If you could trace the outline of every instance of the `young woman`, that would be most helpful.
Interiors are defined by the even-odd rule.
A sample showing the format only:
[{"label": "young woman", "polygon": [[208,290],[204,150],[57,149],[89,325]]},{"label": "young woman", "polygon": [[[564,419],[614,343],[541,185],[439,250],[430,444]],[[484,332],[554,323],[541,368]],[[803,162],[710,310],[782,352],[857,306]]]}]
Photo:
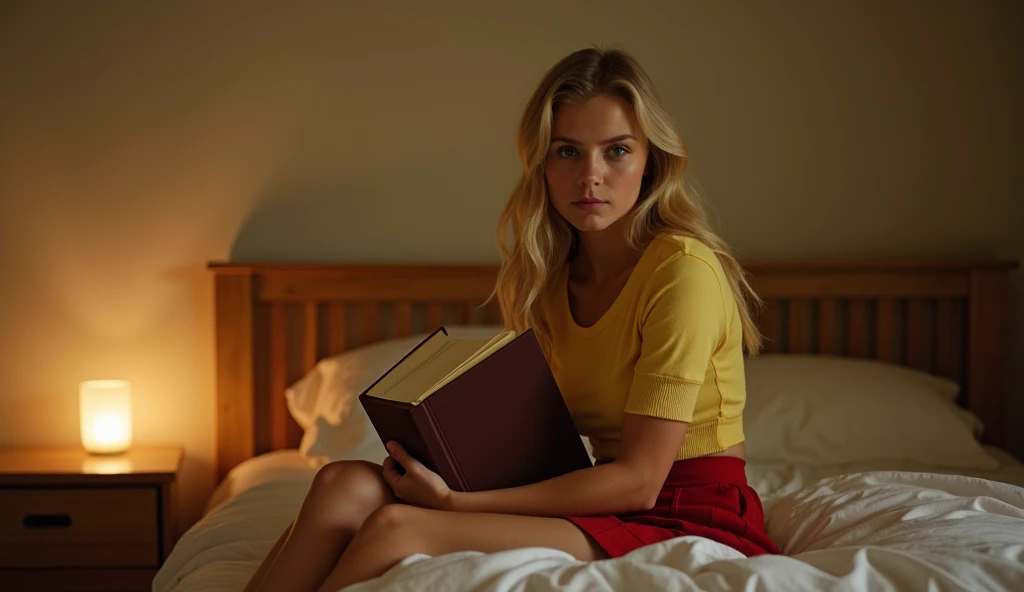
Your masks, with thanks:
[{"label": "young woman", "polygon": [[524,487],[472,493],[452,492],[441,479],[391,442],[383,467],[359,462],[334,462],[319,471],[293,525],[283,535],[253,577],[248,590],[330,590],[378,576],[412,553],[436,555],[465,550],[492,552],[534,545],[560,549],[583,561],[619,556],[639,547],[683,535],[705,536],[750,555],[778,552],[765,533],[761,502],[745,481],[742,415],[745,399],[743,352],[757,352],[760,339],[747,307],[757,300],[724,242],[714,234],[694,196],[684,186],[687,150],[641,67],[621,51],[582,50],[564,58],[549,71],[533,95],[520,122],[517,144],[524,172],[502,215],[497,236],[503,258],[496,293],[507,326],[535,330],[579,430],[590,439],[598,462],[592,467]]}]

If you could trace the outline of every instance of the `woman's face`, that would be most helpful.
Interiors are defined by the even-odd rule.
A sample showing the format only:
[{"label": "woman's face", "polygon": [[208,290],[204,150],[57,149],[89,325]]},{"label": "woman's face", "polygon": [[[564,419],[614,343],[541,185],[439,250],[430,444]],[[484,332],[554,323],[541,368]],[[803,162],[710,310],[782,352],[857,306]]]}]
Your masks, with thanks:
[{"label": "woman's face", "polygon": [[582,103],[562,104],[555,113],[551,140],[545,163],[545,172],[550,200],[558,212],[581,233],[602,231],[621,219],[632,209],[638,198],[648,156],[648,143],[628,104],[619,97],[599,95]]}]

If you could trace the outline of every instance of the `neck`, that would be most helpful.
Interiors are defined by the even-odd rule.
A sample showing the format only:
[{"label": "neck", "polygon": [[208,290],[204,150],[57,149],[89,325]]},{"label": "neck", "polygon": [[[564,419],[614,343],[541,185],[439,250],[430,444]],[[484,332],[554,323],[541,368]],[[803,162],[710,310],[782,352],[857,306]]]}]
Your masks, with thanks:
[{"label": "neck", "polygon": [[642,253],[629,245],[623,228],[616,224],[599,232],[579,232],[579,252],[574,263],[576,274],[580,279],[600,284],[616,276],[625,269],[634,266]]}]

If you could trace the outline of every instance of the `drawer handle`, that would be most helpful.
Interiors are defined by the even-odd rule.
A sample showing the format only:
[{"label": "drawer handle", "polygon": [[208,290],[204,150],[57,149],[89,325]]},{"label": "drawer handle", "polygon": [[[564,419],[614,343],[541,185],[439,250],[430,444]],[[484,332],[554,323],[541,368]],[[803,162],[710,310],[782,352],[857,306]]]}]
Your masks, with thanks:
[{"label": "drawer handle", "polygon": [[71,517],[67,514],[29,514],[24,517],[23,522],[24,527],[30,529],[48,529],[69,528],[72,523]]}]

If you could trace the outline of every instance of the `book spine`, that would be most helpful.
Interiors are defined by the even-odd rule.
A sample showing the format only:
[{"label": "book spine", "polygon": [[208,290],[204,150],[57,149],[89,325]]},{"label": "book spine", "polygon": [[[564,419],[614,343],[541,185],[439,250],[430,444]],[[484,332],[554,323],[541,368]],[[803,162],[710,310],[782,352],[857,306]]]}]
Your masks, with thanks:
[{"label": "book spine", "polygon": [[434,461],[436,473],[443,478],[449,488],[456,491],[465,492],[469,491],[467,483],[452,454],[442,431],[440,430],[428,399],[422,403],[411,408],[411,415],[423,441],[428,449],[428,453]]}]

